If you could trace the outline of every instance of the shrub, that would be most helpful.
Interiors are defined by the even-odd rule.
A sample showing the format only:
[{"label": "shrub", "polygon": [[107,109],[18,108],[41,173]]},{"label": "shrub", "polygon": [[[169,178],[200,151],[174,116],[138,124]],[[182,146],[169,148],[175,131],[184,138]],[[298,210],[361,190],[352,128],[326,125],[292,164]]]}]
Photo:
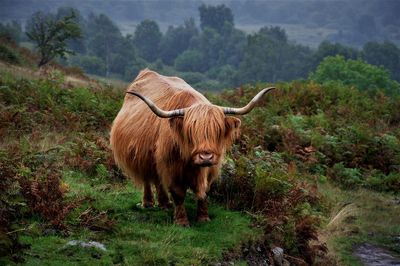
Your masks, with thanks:
[{"label": "shrub", "polygon": [[21,200],[20,189],[16,176],[16,164],[12,155],[3,150],[0,149],[0,204],[0,263],[11,264],[8,262],[6,263],[1,259],[11,254],[11,258],[15,263],[21,262],[21,258],[15,254],[23,247],[18,241],[19,236],[17,232],[14,232],[16,220],[22,215],[23,211],[21,206],[25,205],[22,198]]},{"label": "shrub", "polygon": [[343,188],[354,188],[363,183],[363,176],[360,170],[361,169],[353,168],[348,168],[344,167],[342,163],[338,163],[333,166],[332,171],[332,178],[336,180]]},{"label": "shrub", "polygon": [[8,63],[14,64],[18,65],[21,64],[21,59],[19,53],[15,50],[9,46],[5,45],[5,44],[0,42],[0,60],[2,60]]},{"label": "shrub", "polygon": [[101,58],[93,56],[75,56],[70,59],[71,61],[71,65],[73,66],[82,68],[84,71],[90,74],[101,75],[105,75],[106,69],[106,65],[104,61]]},{"label": "shrub", "polygon": [[331,56],[325,58],[316,69],[314,73],[311,74],[309,78],[321,84],[325,84],[331,82],[337,83],[349,86],[354,86],[359,89],[376,93],[376,91],[381,90],[390,95],[399,94],[400,92],[400,84],[392,79],[391,81],[389,72],[382,67],[373,66],[361,60],[347,60],[342,56]]},{"label": "shrub", "polygon": [[197,72],[184,72],[180,74],[180,77],[188,83],[194,86],[196,86],[194,85],[201,82],[205,79],[207,79],[207,78],[204,74]]},{"label": "shrub", "polygon": [[375,190],[382,191],[399,191],[400,189],[400,176],[399,172],[392,172],[386,175],[380,171],[378,170],[374,170],[369,173],[368,174],[365,181],[366,185],[366,187],[368,187]]},{"label": "shrub", "polygon": [[25,178],[20,179],[21,189],[24,196],[29,207],[33,213],[38,213],[53,226],[57,229],[65,230],[64,220],[71,210],[76,207],[76,203],[72,202],[65,202],[64,195],[65,191],[61,184],[59,173],[52,172],[54,173],[48,173],[45,178],[42,177],[38,177],[32,180]]},{"label": "shrub", "polygon": [[176,70],[180,71],[189,72],[201,72],[205,71],[204,56],[202,53],[196,50],[186,50],[186,51],[179,55],[175,60],[175,66]]}]

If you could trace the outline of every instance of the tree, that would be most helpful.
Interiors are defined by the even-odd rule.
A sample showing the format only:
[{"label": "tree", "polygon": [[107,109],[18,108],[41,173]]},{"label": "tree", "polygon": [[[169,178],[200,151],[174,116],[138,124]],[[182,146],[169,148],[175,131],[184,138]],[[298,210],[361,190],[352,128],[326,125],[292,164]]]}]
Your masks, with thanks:
[{"label": "tree", "polygon": [[234,18],[231,9],[227,7],[224,5],[212,6],[208,6],[203,4],[199,7],[200,19],[200,25],[201,29],[210,28],[215,30],[219,33],[222,33],[223,28],[226,23],[232,25],[233,27],[234,23]]},{"label": "tree", "polygon": [[3,24],[0,23],[0,38],[4,38],[8,40],[12,40],[17,43],[21,41],[22,37],[22,29],[21,24],[16,21],[12,21],[11,23]]},{"label": "tree", "polygon": [[160,46],[160,56],[162,60],[165,64],[172,65],[177,56],[188,48],[193,37],[198,35],[198,30],[196,26],[193,18],[185,21],[183,26],[176,27],[170,26],[161,41]]},{"label": "tree", "polygon": [[384,43],[370,42],[366,43],[363,48],[363,56],[365,60],[369,63],[373,65],[379,66],[383,66],[391,72],[392,77],[398,81],[400,81],[400,49],[393,43],[386,41]]},{"label": "tree", "polygon": [[130,41],[123,37],[118,27],[112,22],[110,18],[103,14],[97,15],[91,14],[88,18],[86,34],[87,34],[88,42],[87,46],[89,54],[95,55],[103,60],[105,64],[105,75],[108,76],[113,72],[122,75],[125,73],[125,67],[136,58],[135,51]]},{"label": "tree", "polygon": [[66,43],[67,40],[73,38],[79,38],[81,34],[80,26],[73,21],[75,16],[73,13],[69,16],[58,19],[51,13],[47,14],[39,11],[34,13],[28,22],[27,21],[26,34],[29,39],[35,42],[40,54],[41,58],[38,64],[39,67],[45,65],[57,56],[63,57],[67,54],[73,54],[73,51],[69,50]]},{"label": "tree", "polygon": [[349,86],[354,86],[360,90],[369,91],[374,93],[378,90],[381,90],[390,95],[400,94],[400,84],[397,82],[391,79],[388,71],[382,67],[373,66],[361,60],[347,60],[342,56],[338,55],[334,57],[326,57],[317,68],[315,72],[310,74],[309,78],[321,84],[332,83],[337,83]]},{"label": "tree", "polygon": [[178,71],[197,72],[202,72],[206,70],[206,67],[204,63],[204,56],[200,51],[196,50],[187,50],[181,54],[176,58],[175,63],[175,67]]},{"label": "tree", "polygon": [[276,27],[263,27],[258,33],[248,36],[247,43],[244,48],[244,57],[239,67],[238,78],[242,83],[262,81],[263,82],[275,82],[279,80],[289,80],[299,78],[305,78],[309,69],[309,58],[311,51],[307,48],[300,45],[293,45],[288,42],[286,34],[284,30]]},{"label": "tree", "polygon": [[158,58],[159,52],[159,47],[162,35],[156,22],[151,20],[143,20],[137,27],[135,31],[134,36],[133,42],[138,50],[139,55],[144,59],[150,62],[154,62]]},{"label": "tree", "polygon": [[74,22],[79,25],[79,26],[82,30],[82,38],[78,38],[70,39],[66,40],[67,44],[68,47],[73,51],[78,53],[85,54],[86,52],[86,48],[85,41],[86,37],[85,30],[86,22],[85,20],[78,9],[71,7],[61,7],[57,9],[56,18],[57,20],[73,15],[73,22]]},{"label": "tree", "polygon": [[218,65],[221,66],[228,64],[238,67],[243,58],[244,50],[245,45],[247,40],[245,32],[234,28],[227,24],[226,24],[222,33],[222,39],[223,45],[219,52],[218,59]]},{"label": "tree", "polygon": [[105,75],[106,70],[106,66],[104,62],[101,58],[94,56],[90,56],[84,55],[82,56],[75,56],[70,59],[70,65],[79,67],[83,69],[86,73],[98,75]]},{"label": "tree", "polygon": [[[220,53],[224,48],[224,41],[221,35],[215,30],[211,28],[205,28],[201,34],[193,39],[189,49],[198,51],[202,56],[203,59],[200,65],[201,65],[201,72],[207,71],[208,69],[217,65],[219,59]],[[200,64],[196,63],[198,65]]]},{"label": "tree", "polygon": [[339,55],[343,56],[346,59],[356,59],[360,57],[360,53],[357,49],[350,47],[345,46],[339,43],[332,43],[328,41],[324,41],[322,42],[321,42],[317,50],[314,54],[311,61],[312,69],[315,69],[321,62],[325,57]]}]

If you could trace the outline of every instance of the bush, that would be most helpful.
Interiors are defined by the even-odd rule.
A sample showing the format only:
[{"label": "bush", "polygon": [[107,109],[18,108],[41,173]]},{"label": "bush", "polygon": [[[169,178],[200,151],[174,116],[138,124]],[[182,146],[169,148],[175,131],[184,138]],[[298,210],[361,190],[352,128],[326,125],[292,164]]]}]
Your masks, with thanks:
[{"label": "bush", "polygon": [[[40,215],[53,226],[57,229],[65,230],[64,220],[67,216],[77,205],[73,202],[66,202],[64,198],[65,188],[62,186],[59,174],[56,172],[51,173],[45,173],[46,177],[42,177],[31,180],[27,178],[20,179],[21,190],[31,211]],[[40,174],[39,170],[36,174]]]},{"label": "bush", "polygon": [[70,59],[71,63],[69,63],[73,66],[79,67],[89,74],[102,75],[104,76],[106,73],[106,65],[104,61],[100,58],[95,56],[90,56],[84,55],[86,56],[77,56],[73,57]]},{"label": "bush", "polygon": [[343,188],[355,188],[363,183],[363,175],[360,170],[361,169],[353,168],[348,168],[344,167],[342,163],[338,163],[333,166],[332,171],[332,178],[336,180]]},{"label": "bush", "polygon": [[192,85],[193,86],[203,81],[208,78],[203,74],[198,72],[181,72],[179,76],[188,83]]},{"label": "bush", "polygon": [[186,51],[179,55],[175,60],[175,66],[176,70],[186,72],[204,72],[206,67],[203,61],[204,61],[204,55],[200,52],[196,50],[186,50]]},{"label": "bush", "polygon": [[133,62],[125,68],[124,79],[128,81],[132,81],[146,65],[147,64],[145,61],[138,58],[138,59]]},{"label": "bush", "polygon": [[400,172],[392,172],[386,175],[380,171],[379,170],[375,170],[370,173],[369,174],[366,179],[366,187],[368,187],[375,190],[382,191],[400,191]]},{"label": "bush", "polygon": [[332,82],[350,86],[354,86],[358,89],[375,93],[380,90],[381,90],[390,95],[400,95],[400,84],[392,79],[391,81],[389,72],[382,67],[373,66],[361,60],[345,60],[343,56],[336,56],[334,57],[326,57],[320,64],[315,71],[315,72],[310,75],[309,78],[321,84],[326,84]]},{"label": "bush", "polygon": [[[315,210],[319,207],[319,197],[316,187],[296,180],[297,172],[295,164],[287,164],[280,153],[263,151],[260,147],[255,147],[248,143],[246,137],[242,137],[242,143],[233,146],[232,153],[233,160],[228,157],[227,162],[223,167],[220,181],[214,184],[211,194],[214,198],[222,202],[230,208],[249,211],[256,214],[256,224],[264,229],[264,244],[267,251],[276,246],[282,247],[290,253],[302,257],[310,264],[317,255],[316,250],[324,249],[323,245],[312,246],[309,240],[316,240],[317,230],[320,220]],[[248,152],[244,154],[240,154],[241,149]]]},{"label": "bush", "polygon": [[14,64],[18,65],[21,64],[21,60],[20,56],[18,52],[12,48],[8,46],[3,43],[0,43],[0,60],[2,60],[8,63]]}]

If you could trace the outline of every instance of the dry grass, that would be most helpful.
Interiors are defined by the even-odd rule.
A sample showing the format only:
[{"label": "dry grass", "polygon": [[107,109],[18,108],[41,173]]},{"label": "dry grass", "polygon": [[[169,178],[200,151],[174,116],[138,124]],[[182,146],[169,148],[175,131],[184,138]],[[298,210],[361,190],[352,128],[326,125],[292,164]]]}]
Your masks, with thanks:
[{"label": "dry grass", "polygon": [[344,191],[327,183],[320,186],[320,191],[332,205],[332,210],[330,218],[326,222],[326,226],[321,235],[321,239],[326,239],[330,253],[337,261],[339,265],[357,263],[353,256],[353,246],[360,243],[372,243],[396,252],[400,251],[395,243],[395,238],[400,235],[400,204],[399,199],[392,195],[379,193],[364,189]]}]

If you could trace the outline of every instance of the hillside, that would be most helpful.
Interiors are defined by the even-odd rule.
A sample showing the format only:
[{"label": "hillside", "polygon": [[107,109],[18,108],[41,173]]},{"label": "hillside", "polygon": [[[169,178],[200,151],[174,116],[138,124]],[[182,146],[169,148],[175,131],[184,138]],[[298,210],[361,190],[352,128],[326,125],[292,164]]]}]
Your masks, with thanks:
[{"label": "hillside", "polygon": [[[123,90],[114,90],[108,86],[75,87],[58,71],[48,72],[50,76],[42,75],[27,80],[26,71],[10,67],[10,71],[1,69],[1,166],[2,178],[1,185],[3,206],[1,215],[2,235],[1,241],[2,253],[12,251],[12,257],[2,262],[21,261],[27,264],[48,263],[94,263],[99,260],[102,264],[119,263],[142,265],[158,265],[176,260],[183,265],[204,263],[219,260],[224,250],[231,249],[243,241],[249,241],[257,236],[257,230],[250,230],[250,218],[214,205],[210,211],[214,221],[206,225],[196,224],[189,231],[173,225],[172,213],[159,210],[145,211],[136,205],[140,203],[141,193],[115,168],[108,145],[109,126],[120,107],[123,96]],[[70,245],[71,241],[96,241],[105,245],[105,250],[93,248],[86,250]],[[193,200],[189,199],[189,215],[194,216]],[[211,238],[214,244],[210,246],[206,240]],[[25,75],[23,79],[14,73]]]},{"label": "hillside", "polygon": [[[356,248],[365,243],[399,254],[400,212],[398,199],[400,187],[400,135],[399,96],[386,96],[380,89],[360,91],[355,84],[322,80],[317,83],[311,80],[275,84],[278,89],[264,100],[251,114],[242,117],[242,134],[228,155],[220,179],[211,190],[211,222],[206,224],[194,223],[190,229],[174,226],[171,211],[144,210],[139,207],[141,194],[121,173],[114,164],[108,141],[109,128],[122,103],[124,90],[102,82],[70,76],[61,68],[44,71],[2,63],[0,69],[0,199],[0,260],[1,264],[68,264],[179,265],[240,264],[261,265],[272,260],[274,247],[284,248],[284,259],[292,265],[324,264],[357,265],[361,262],[354,257]],[[212,103],[227,106],[240,106],[248,102],[267,83],[225,91],[220,94],[206,93]],[[195,216],[194,199],[191,195],[186,203],[190,217]],[[323,65],[314,77],[323,76]]]}]

